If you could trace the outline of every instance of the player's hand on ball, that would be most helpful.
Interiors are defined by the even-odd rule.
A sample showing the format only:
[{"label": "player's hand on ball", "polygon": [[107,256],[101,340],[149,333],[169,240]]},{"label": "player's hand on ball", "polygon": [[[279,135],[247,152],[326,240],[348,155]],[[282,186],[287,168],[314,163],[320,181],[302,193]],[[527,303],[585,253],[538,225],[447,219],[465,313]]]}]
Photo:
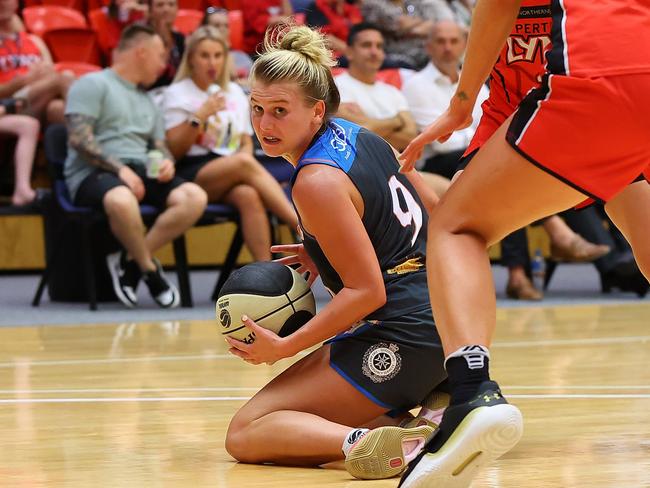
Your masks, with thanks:
[{"label": "player's hand on ball", "polygon": [[302,244],[293,244],[289,245],[276,245],[271,247],[271,253],[294,253],[274,261],[287,265],[299,264],[299,268],[296,269],[296,272],[302,275],[308,273],[306,279],[309,285],[311,286],[318,276],[319,273],[317,268]]},{"label": "player's hand on ball", "polygon": [[251,364],[258,365],[264,363],[271,365],[279,360],[290,356],[285,351],[286,340],[273,332],[257,325],[253,320],[246,316],[242,316],[242,322],[249,330],[255,334],[255,339],[253,343],[247,344],[243,342],[227,336],[225,340],[231,346],[229,350],[230,353],[241,358],[245,361]]}]

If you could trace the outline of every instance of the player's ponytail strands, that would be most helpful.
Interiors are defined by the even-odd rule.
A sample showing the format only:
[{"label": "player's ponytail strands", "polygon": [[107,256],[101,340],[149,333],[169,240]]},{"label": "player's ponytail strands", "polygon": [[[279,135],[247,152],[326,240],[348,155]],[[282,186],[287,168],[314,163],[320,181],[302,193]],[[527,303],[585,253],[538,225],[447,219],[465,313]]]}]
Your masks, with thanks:
[{"label": "player's ponytail strands", "polygon": [[252,67],[250,76],[251,82],[258,80],[264,83],[287,82],[295,82],[301,87],[310,103],[319,100],[324,100],[326,107],[326,118],[330,118],[337,112],[340,101],[340,95],[332,77],[331,70],[336,64],[331,52],[327,47],[325,38],[321,33],[306,26],[299,26],[292,22],[280,23],[276,28],[268,30],[265,36],[263,51]]}]

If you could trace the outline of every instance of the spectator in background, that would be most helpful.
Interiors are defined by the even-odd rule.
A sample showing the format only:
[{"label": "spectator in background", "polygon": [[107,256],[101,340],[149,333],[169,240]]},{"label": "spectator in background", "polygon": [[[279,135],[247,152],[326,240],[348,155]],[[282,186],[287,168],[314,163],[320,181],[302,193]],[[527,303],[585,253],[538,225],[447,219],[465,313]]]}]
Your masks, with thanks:
[{"label": "spectator in background", "polygon": [[472,12],[475,4],[475,0],[445,0],[456,22],[466,28],[470,28]]},{"label": "spectator in background", "polygon": [[31,186],[31,171],[39,135],[40,125],[36,118],[26,115],[19,115],[15,112],[20,109],[23,102],[18,99],[1,99],[0,104],[0,133],[14,135],[17,139],[14,153],[15,169],[15,178],[14,189],[11,199],[12,206],[24,206],[33,202],[37,194]]},{"label": "spectator in background", "polygon": [[335,81],[341,96],[341,102],[337,116],[344,118],[363,126],[384,138],[394,147],[401,151],[416,135],[416,125],[409,111],[406,99],[396,87],[377,80],[377,74],[384,61],[384,38],[378,27],[368,23],[360,23],[351,27],[348,39],[346,54],[349,64],[348,71],[336,77]]},{"label": "spectator in background", "polygon": [[188,38],[187,50],[174,83],[165,91],[164,110],[168,144],[177,161],[177,173],[184,179],[195,182],[206,191],[210,202],[222,201],[236,207],[241,215],[244,240],[255,260],[270,260],[271,234],[267,211],[271,211],[294,230],[298,224],[295,212],[279,184],[253,156],[252,131],[248,99],[239,86],[228,79],[228,48],[226,39],[213,27],[203,25]]},{"label": "spectator in background", "polygon": [[[154,252],[190,228],[203,213],[207,200],[205,193],[201,188],[176,176],[173,159],[164,142],[165,135],[160,114],[153,102],[141,87],[153,84],[165,66],[165,49],[161,39],[149,26],[133,25],[123,30],[112,67],[80,78],[72,86],[66,109],[66,120],[69,137],[69,149],[64,171],[67,185],[74,204],[104,209],[113,234],[124,247],[123,251],[107,256],[107,262],[117,297],[129,308],[137,304],[136,289],[141,278],[145,281],[153,298],[159,306],[166,308],[179,306],[178,290],[165,276],[159,262],[152,257]],[[138,202],[157,206],[162,212],[145,235]],[[147,167],[149,147],[157,150],[156,168]]]},{"label": "spectator in background", "polygon": [[167,53],[167,64],[164,71],[156,81],[150,88],[153,89],[171,84],[180,64],[185,48],[185,38],[183,34],[176,32],[173,28],[178,10],[177,0],[150,0],[149,9],[149,24],[162,39]]},{"label": "spectator in background", "polygon": [[149,6],[146,0],[110,0],[109,4],[101,9],[105,17],[104,22],[98,33],[98,40],[101,48],[105,56],[110,62],[113,58],[113,51],[119,42],[122,30],[129,25],[136,23],[147,23],[149,16]]},{"label": "spectator in background", "polygon": [[[439,16],[448,11],[447,6],[443,5],[444,9],[438,9],[440,0],[421,0],[417,3],[408,3],[403,0],[363,0],[361,7],[361,12],[365,21],[375,24],[382,30],[386,41],[386,62],[385,67],[400,67],[412,69],[421,69],[428,61],[424,45],[425,41],[431,30],[433,23]],[[421,4],[421,8],[415,7]]]},{"label": "spectator in background", "polygon": [[254,57],[257,55],[258,48],[263,41],[265,32],[268,28],[288,19],[293,14],[293,10],[289,0],[244,0],[241,5],[241,9],[243,14],[244,28],[244,51]]},{"label": "spectator in background", "polygon": [[[405,83],[402,90],[419,131],[428,126],[448,108],[449,101],[455,92],[460,75],[460,64],[466,48],[466,31],[454,21],[447,20],[435,23],[432,27],[426,46],[430,61],[423,70],[410,77]],[[473,137],[481,117],[481,103],[490,96],[487,87],[482,86],[474,109],[472,125],[454,133],[445,143],[435,142],[428,145],[423,156],[426,160],[422,169],[424,171],[438,174],[450,180],[455,174],[459,161]]]},{"label": "spectator in background", "polygon": [[[231,80],[239,82],[240,84],[247,84],[247,78],[253,63],[251,57],[243,51],[236,49],[232,49],[232,46],[229,46],[229,58],[231,66]],[[227,10],[219,7],[208,7],[205,12],[201,25],[208,25],[216,28],[224,39],[230,41],[230,24]]]},{"label": "spectator in background", "polygon": [[55,72],[49,51],[42,40],[36,36],[22,31],[15,32],[15,15],[18,5],[16,0],[0,0],[0,98],[12,97],[25,99],[28,103],[25,112],[47,122],[63,122],[64,100],[73,77]]},{"label": "spectator in background", "polygon": [[580,234],[589,241],[611,248],[611,252],[595,260],[594,264],[600,276],[602,290],[605,294],[613,289],[618,289],[624,292],[633,292],[642,298],[648,292],[650,285],[641,272],[635,260],[630,247],[628,243],[606,213],[602,204],[596,204],[585,209],[564,211],[562,215],[573,231]]},{"label": "spectator in background", "polygon": [[325,34],[329,47],[334,53],[337,58],[345,53],[350,27],[363,21],[359,8],[355,5],[345,0],[314,0],[310,5],[306,13],[306,23],[311,27],[318,28]]}]

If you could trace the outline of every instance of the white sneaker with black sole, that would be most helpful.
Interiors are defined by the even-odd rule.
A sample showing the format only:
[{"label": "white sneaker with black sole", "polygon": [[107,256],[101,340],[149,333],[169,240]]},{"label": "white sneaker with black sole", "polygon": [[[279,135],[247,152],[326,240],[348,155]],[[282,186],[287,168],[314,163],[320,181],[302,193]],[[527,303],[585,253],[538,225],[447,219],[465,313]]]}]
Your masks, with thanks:
[{"label": "white sneaker with black sole", "polygon": [[125,251],[119,251],[106,256],[106,260],[115,293],[117,297],[127,308],[134,308],[137,304],[137,299],[136,290],[141,276],[141,272],[137,264],[132,260],[127,260]]},{"label": "white sneaker with black sole", "polygon": [[153,260],[157,270],[144,273],[143,278],[145,283],[149,289],[151,296],[158,305],[163,308],[176,308],[180,303],[180,296],[178,291],[174,284],[166,277],[159,261],[154,258]]}]

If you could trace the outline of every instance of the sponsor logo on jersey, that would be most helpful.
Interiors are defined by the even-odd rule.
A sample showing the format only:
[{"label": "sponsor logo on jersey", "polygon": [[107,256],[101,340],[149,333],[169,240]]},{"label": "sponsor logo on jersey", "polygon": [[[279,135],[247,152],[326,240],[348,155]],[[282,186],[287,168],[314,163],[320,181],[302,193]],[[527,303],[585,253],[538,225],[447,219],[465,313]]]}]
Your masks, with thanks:
[{"label": "sponsor logo on jersey", "polygon": [[401,368],[401,357],[397,352],[400,348],[395,344],[391,343],[390,345],[383,343],[379,343],[369,348],[364,354],[362,370],[363,374],[371,379],[375,383],[381,383],[393,379],[399,372]]},{"label": "sponsor logo on jersey", "polygon": [[346,133],[344,128],[337,124],[331,121],[330,125],[332,130],[333,136],[330,143],[335,150],[342,152],[346,150],[348,145],[346,138]]},{"label": "sponsor logo on jersey", "polygon": [[405,261],[392,268],[387,270],[388,275],[395,274],[400,275],[409,273],[417,271],[424,267],[420,257],[415,257],[417,258],[412,258]]},{"label": "sponsor logo on jersey", "polygon": [[507,40],[507,51],[506,60],[508,64],[520,62],[537,63],[543,63],[544,59],[544,54],[547,48],[551,43],[551,38],[547,35],[542,35],[538,36],[522,37],[510,36]]}]

